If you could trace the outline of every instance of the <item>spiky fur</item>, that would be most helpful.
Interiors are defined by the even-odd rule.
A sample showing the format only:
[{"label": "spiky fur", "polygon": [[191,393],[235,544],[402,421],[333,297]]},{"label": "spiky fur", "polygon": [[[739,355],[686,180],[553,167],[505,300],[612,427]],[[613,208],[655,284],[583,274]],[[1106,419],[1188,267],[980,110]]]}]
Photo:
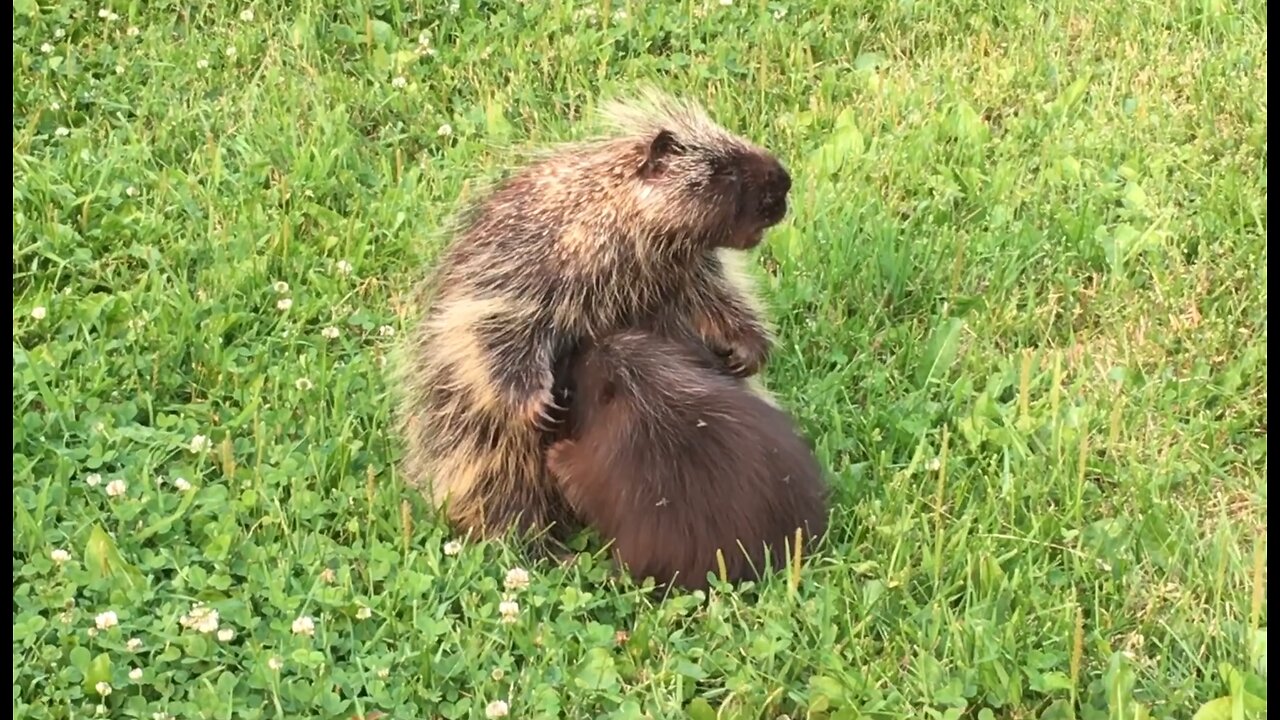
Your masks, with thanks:
[{"label": "spiky fur", "polygon": [[737,376],[754,376],[763,365],[773,342],[745,268],[732,253],[758,245],[764,231],[785,216],[790,177],[770,153],[718,126],[694,105],[649,90],[636,99],[608,102],[600,112],[609,133],[548,152],[482,195],[459,215],[450,240],[419,296],[425,311],[398,360],[399,424],[407,442],[404,475],[442,507],[456,528],[488,537],[512,528],[539,532],[556,523],[565,532],[578,524],[545,469],[544,454],[555,405],[553,368],[582,340],[627,327],[644,327],[659,332],[691,332],[722,354]]},{"label": "spiky fur", "polygon": [[794,543],[797,527],[811,541],[826,531],[828,491],[818,462],[786,411],[765,402],[720,368],[717,359],[692,338],[662,337],[627,329],[585,345],[570,369],[575,385],[565,436],[546,451],[548,468],[572,508],[611,543],[614,559],[638,581],[652,576],[660,587],[674,585],[687,589],[706,589],[707,572],[717,570],[717,549],[723,554],[728,582],[757,579],[766,567],[766,551],[775,571],[786,562],[788,542]]}]

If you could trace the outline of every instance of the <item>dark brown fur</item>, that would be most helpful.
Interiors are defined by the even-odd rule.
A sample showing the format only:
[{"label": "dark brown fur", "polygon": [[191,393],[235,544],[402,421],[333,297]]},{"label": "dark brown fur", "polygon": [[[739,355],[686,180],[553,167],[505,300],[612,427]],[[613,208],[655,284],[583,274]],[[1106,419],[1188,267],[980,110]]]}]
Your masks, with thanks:
[{"label": "dark brown fur", "polygon": [[549,447],[547,465],[572,508],[613,545],[614,558],[638,580],[652,576],[660,586],[669,583],[688,589],[706,589],[708,572],[718,572],[717,548],[723,552],[729,582],[756,579],[765,569],[766,547],[773,570],[784,566],[798,526],[807,540],[826,532],[828,494],[818,461],[786,412],[768,403],[718,367],[718,359],[695,344],[627,330],[584,349],[572,372],[574,380],[567,438]]},{"label": "dark brown fur", "polygon": [[537,532],[558,524],[563,532],[578,524],[544,468],[545,434],[555,410],[553,366],[581,341],[626,327],[647,327],[662,332],[691,332],[726,358],[736,375],[753,376],[766,361],[772,342],[746,274],[734,266],[741,251],[758,245],[765,231],[785,216],[790,177],[770,153],[720,128],[695,107],[651,93],[640,100],[613,104],[602,114],[613,121],[614,131],[603,138],[562,148],[528,166],[479,199],[462,218],[424,290],[425,312],[398,359],[401,402],[398,414],[407,443],[404,470],[408,480],[443,505],[455,528],[488,537],[513,528]]}]

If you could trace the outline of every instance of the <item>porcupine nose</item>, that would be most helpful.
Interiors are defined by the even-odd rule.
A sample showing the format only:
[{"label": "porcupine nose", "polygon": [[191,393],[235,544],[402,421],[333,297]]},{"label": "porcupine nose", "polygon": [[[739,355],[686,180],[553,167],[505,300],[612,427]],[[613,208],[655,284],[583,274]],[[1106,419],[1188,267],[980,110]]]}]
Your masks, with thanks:
[{"label": "porcupine nose", "polygon": [[779,222],[785,217],[787,210],[787,198],[792,185],[792,179],[785,167],[778,160],[773,160],[767,172],[761,199],[761,211],[767,221],[771,224]]}]

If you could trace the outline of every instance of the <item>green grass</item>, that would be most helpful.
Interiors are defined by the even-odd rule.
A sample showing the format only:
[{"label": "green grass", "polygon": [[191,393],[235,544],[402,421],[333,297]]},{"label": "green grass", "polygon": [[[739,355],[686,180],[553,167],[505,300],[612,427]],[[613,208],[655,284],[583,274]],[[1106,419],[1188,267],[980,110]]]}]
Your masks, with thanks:
[{"label": "green grass", "polygon": [[[1100,0],[819,3],[529,3],[312,2],[242,5],[15,0],[13,57],[14,715],[21,718],[278,718],[472,718],[501,698],[516,718],[1039,718],[1186,718],[1215,697],[1218,718],[1265,695],[1266,364],[1266,7],[1260,0],[1114,3]],[[414,316],[406,294],[439,249],[439,229],[469,183],[494,176],[519,148],[572,137],[597,96],[647,80],[702,100],[725,125],[777,151],[796,175],[793,214],[759,253],[760,276],[781,340],[766,377],[812,437],[838,491],[830,535],[805,563],[794,593],[784,573],[754,587],[652,602],[589,553],[567,568],[528,561],[509,545],[469,543],[447,556],[450,533],[394,472],[400,452],[383,362]],[[530,573],[514,623],[501,622],[505,574],[515,566]],[[217,610],[220,634],[181,624],[196,601]]]}]

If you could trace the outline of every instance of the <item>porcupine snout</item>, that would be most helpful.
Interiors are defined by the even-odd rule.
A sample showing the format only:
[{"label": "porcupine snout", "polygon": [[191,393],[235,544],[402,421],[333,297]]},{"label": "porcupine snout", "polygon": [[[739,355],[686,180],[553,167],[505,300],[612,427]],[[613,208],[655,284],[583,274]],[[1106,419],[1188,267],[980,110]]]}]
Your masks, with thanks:
[{"label": "porcupine snout", "polygon": [[788,208],[787,203],[792,181],[790,174],[780,161],[771,158],[765,169],[760,195],[759,215],[770,225],[778,223],[785,217]]}]

